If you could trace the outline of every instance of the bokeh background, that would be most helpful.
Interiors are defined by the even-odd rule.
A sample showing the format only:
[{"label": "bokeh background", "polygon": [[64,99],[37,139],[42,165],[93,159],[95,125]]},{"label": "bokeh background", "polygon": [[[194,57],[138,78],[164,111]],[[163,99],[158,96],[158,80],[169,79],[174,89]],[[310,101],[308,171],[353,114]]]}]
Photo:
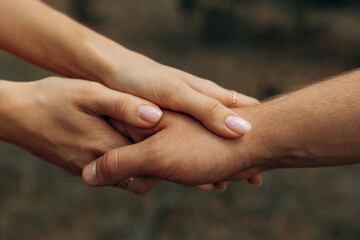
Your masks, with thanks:
[{"label": "bokeh background", "polygon": [[[276,170],[265,174],[263,187],[254,188],[242,182],[231,184],[226,192],[221,194],[214,191],[204,192],[170,183],[163,183],[148,195],[140,197],[113,188],[92,188],[54,166],[36,158],[16,147],[1,142],[0,147],[0,239],[110,239],[308,239],[360,239],[360,165],[333,168]],[[260,1],[242,0],[65,0],[46,0],[46,2],[90,27],[130,48],[161,62],[212,80],[228,88],[263,99],[360,66],[360,1],[342,0],[264,0]],[[0,51],[0,79],[27,81],[43,78],[52,74]]]}]

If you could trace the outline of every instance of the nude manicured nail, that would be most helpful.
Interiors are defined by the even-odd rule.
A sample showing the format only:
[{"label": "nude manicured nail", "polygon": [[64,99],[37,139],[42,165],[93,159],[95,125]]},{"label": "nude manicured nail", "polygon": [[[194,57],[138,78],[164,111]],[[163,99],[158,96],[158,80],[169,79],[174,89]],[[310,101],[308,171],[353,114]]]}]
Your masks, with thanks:
[{"label": "nude manicured nail", "polygon": [[144,105],[139,108],[139,117],[143,120],[147,122],[154,123],[158,122],[162,116],[163,112],[157,108],[148,105]]},{"label": "nude manicured nail", "polygon": [[231,130],[237,133],[242,134],[243,134],[251,130],[252,127],[250,123],[243,119],[239,117],[230,115],[232,116],[228,116],[225,121],[225,125]]}]

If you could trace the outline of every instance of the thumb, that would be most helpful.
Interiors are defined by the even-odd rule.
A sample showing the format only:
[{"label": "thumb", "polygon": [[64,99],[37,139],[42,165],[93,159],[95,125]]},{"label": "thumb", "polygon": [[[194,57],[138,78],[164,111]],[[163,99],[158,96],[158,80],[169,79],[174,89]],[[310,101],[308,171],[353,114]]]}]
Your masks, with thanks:
[{"label": "thumb", "polygon": [[152,163],[151,155],[147,149],[151,149],[143,142],[140,143],[126,146],[114,149],[109,151],[99,158],[86,166],[83,171],[82,176],[84,182],[90,185],[95,186],[105,186],[117,184],[131,177],[140,176],[146,176],[150,172],[149,168],[153,165]]},{"label": "thumb", "polygon": [[84,110],[92,112],[98,115],[103,115],[117,119],[122,121],[133,126],[140,127],[146,127],[146,128],[154,126],[158,122],[162,116],[162,112],[157,106],[150,102],[141,98],[128,94],[116,91],[108,88],[104,86],[100,87],[91,94],[91,100],[83,103]]},{"label": "thumb", "polygon": [[[111,118],[107,120],[112,126],[115,129],[122,134],[131,138],[135,143],[142,141],[156,133],[162,129],[163,129],[164,125],[164,121],[160,121],[157,125],[151,128],[141,128],[135,127],[115,119]],[[163,117],[164,120],[166,116]],[[166,115],[166,111],[165,110],[165,115]]]}]

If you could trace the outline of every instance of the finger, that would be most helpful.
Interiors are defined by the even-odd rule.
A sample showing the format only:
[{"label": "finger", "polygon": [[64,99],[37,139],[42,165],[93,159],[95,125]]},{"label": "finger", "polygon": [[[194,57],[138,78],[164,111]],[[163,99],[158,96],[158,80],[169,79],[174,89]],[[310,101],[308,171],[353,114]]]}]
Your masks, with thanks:
[{"label": "finger", "polygon": [[113,187],[118,188],[128,191],[138,195],[144,195],[146,194],[152,189],[156,186],[158,185],[161,180],[160,179],[144,177],[134,177],[132,183],[127,187],[129,188],[124,189],[116,185]]},{"label": "finger", "polygon": [[155,125],[160,119],[162,115],[162,111],[155,105],[148,101],[141,98],[124,93],[112,90],[105,87],[102,87],[92,92],[91,100],[94,100],[87,103],[83,103],[83,105],[87,110],[99,115],[103,115],[115,118],[133,126],[140,127],[151,127]]},{"label": "finger", "polygon": [[[191,115],[203,123],[208,129],[212,131],[218,135],[225,137],[232,138],[238,137],[251,130],[251,124],[239,116],[233,111],[225,106],[220,102],[210,97],[204,95],[189,87],[182,87],[184,88],[177,89],[171,99],[173,104],[169,103],[172,105],[178,105],[180,109],[174,109],[187,113]],[[174,104],[175,101],[178,104]]]},{"label": "finger", "polygon": [[139,128],[131,126],[115,119],[110,118],[112,119],[108,119],[108,121],[112,126],[114,128],[119,132],[124,135],[130,137],[134,142],[138,142],[142,141],[160,130],[162,126],[163,125],[159,124],[152,128]]},{"label": "finger", "polygon": [[248,183],[254,186],[257,186],[258,187],[262,185],[263,176],[263,172],[261,172],[259,173],[253,177],[248,179],[247,178]]},{"label": "finger", "polygon": [[192,81],[191,86],[196,91],[200,92],[209,97],[216,99],[221,102],[221,103],[227,107],[235,108],[240,107],[250,106],[252,105],[259,104],[258,100],[252,97],[244,95],[245,94],[237,93],[235,96],[236,98],[234,102],[234,91],[226,89],[213,82],[209,80],[204,80],[200,79],[199,81]]},{"label": "finger", "polygon": [[[256,179],[253,180],[258,180],[258,179],[257,175],[267,170],[262,167],[251,167],[246,169],[245,169],[242,171],[235,174],[226,180],[231,181],[238,181],[250,179],[254,178],[256,175]],[[261,175],[260,175],[261,177],[263,176]]]},{"label": "finger", "polygon": [[260,104],[260,101],[252,97],[239,93],[237,93],[236,98],[237,99],[235,103],[236,104],[231,105],[231,107],[236,108],[249,106],[254,105]]},{"label": "finger", "polygon": [[[147,145],[145,141],[139,143],[114,149],[109,151],[99,158],[88,165],[84,168],[82,176],[84,181],[88,184],[94,186],[104,186],[106,185],[111,186],[129,178],[135,176],[146,176],[147,170],[157,166],[152,162],[153,158],[153,154],[146,150],[150,149]],[[153,164],[149,164],[150,161]]]},{"label": "finger", "polygon": [[214,182],[214,186],[218,191],[223,192],[226,190],[228,183],[229,182],[223,181],[215,183]]},{"label": "finger", "polygon": [[201,190],[208,191],[213,189],[213,185],[211,184],[201,184],[203,185],[199,185],[193,186],[196,188]]},{"label": "finger", "polygon": [[252,97],[243,94],[237,93],[235,104],[233,98],[233,93],[234,91],[226,89],[213,82],[209,80],[200,78],[191,74],[179,70],[175,70],[178,74],[179,78],[183,79],[190,87],[199,92],[207,96],[215,99],[219,101],[227,107],[234,107],[232,108],[248,106],[258,104],[259,102],[258,100]]}]

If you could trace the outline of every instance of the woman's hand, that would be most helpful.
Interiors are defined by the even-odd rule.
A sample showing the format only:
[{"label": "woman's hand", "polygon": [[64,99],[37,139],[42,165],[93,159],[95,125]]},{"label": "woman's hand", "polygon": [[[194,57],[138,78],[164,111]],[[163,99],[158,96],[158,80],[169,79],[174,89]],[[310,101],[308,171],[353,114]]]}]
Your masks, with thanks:
[{"label": "woman's hand", "polygon": [[[253,168],[253,166],[263,165],[262,159],[249,156],[249,148],[253,147],[243,140],[247,135],[242,138],[230,140],[218,136],[210,132],[197,121],[186,115],[166,111],[160,123],[152,129],[143,129],[135,128],[117,121],[111,121],[114,126],[121,132],[129,136],[135,141],[140,143],[115,149],[108,152],[94,162],[85,167],[83,174],[83,178],[86,183],[96,186],[111,185],[118,183],[125,179],[135,176],[148,176],[175,182],[186,185],[195,185],[220,182],[242,173],[243,179],[250,178],[261,172],[264,168]],[[257,155],[267,151],[261,150],[261,144],[257,144]],[[251,171],[246,171],[246,169],[251,169]]]},{"label": "woman's hand", "polygon": [[17,145],[37,156],[62,167],[73,174],[80,175],[83,167],[87,164],[111,149],[132,143],[128,139],[120,134],[107,122],[106,117],[111,117],[139,127],[152,127],[154,123],[143,120],[141,114],[146,119],[160,118],[162,113],[155,105],[140,98],[112,90],[98,83],[80,80],[72,80],[55,77],[33,82],[20,83],[0,81],[0,139]]},{"label": "woman's hand", "polygon": [[[146,99],[161,107],[189,114],[199,120],[209,129],[215,133],[224,137],[233,138],[238,137],[250,130],[251,125],[227,107],[233,107],[233,92],[223,89],[210,81],[199,78],[181,71],[158,63],[146,57],[128,50],[117,43],[85,27],[57,11],[50,8],[40,1],[20,0],[16,1],[0,0],[0,47],[22,58],[47,69],[72,78],[78,78],[96,81],[116,90]],[[256,102],[256,100],[238,94],[238,99],[242,101]],[[27,32],[26,45],[21,36]]]},{"label": "woman's hand", "polygon": [[251,125],[229,108],[232,107],[240,107],[254,104],[258,102],[256,99],[225,89],[212,82],[164,65],[158,63],[142,55],[130,51],[120,47],[117,52],[111,55],[112,59],[109,63],[109,74],[105,74],[103,80],[104,84],[113,89],[128,93],[148,100],[156,104],[160,107],[180,112],[187,113],[203,123],[208,129],[221,136],[229,138],[233,138],[238,137],[247,132],[251,129]]}]

